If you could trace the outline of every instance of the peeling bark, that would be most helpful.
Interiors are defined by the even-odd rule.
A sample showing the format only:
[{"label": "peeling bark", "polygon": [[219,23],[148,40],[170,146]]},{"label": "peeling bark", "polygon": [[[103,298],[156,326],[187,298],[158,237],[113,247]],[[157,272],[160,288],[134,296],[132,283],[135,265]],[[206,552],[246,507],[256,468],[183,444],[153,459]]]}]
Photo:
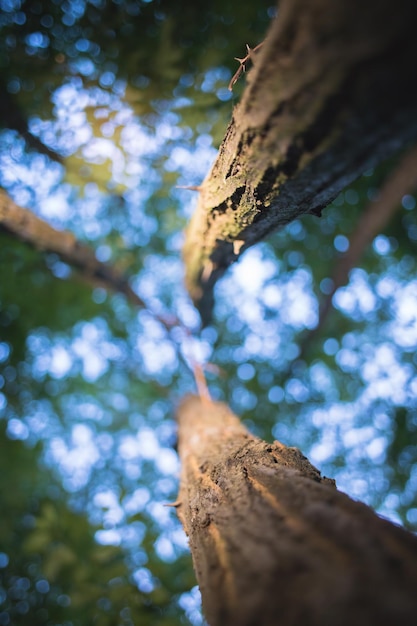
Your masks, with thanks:
[{"label": "peeling bark", "polygon": [[380,518],[368,507],[352,500],[337,490],[333,481],[323,477],[296,448],[289,448],[277,442],[269,444],[251,435],[225,405],[188,397],[178,409],[179,433],[179,450],[182,463],[181,483],[177,511],[189,538],[195,571],[202,595],[204,611],[210,626],[354,626],[415,626],[417,612],[417,538],[404,530]]},{"label": "peeling bark", "polygon": [[304,213],[318,214],[347,185],[367,169],[417,138],[417,84],[415,80],[417,5],[413,0],[399,0],[394,6],[390,0],[281,0],[278,17],[273,23],[264,45],[255,55],[254,64],[241,102],[235,109],[214,166],[201,187],[198,205],[187,232],[183,254],[186,265],[186,284],[192,299],[199,309],[204,322],[209,321],[213,304],[213,288],[218,279],[243,251],[269,234]]}]

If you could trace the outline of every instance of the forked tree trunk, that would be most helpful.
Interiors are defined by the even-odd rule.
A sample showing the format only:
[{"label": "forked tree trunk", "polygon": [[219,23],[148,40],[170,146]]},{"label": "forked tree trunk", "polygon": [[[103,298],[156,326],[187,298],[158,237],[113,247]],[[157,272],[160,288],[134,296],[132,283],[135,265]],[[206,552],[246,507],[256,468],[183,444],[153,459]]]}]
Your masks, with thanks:
[{"label": "forked tree trunk", "polygon": [[202,595],[204,613],[211,626],[415,626],[417,622],[417,537],[380,518],[368,506],[352,500],[337,490],[334,481],[323,477],[296,448],[289,448],[277,442],[269,444],[251,435],[225,405],[190,397],[183,402],[178,411],[179,431],[179,448],[182,465],[178,512],[189,539],[195,570]]}]

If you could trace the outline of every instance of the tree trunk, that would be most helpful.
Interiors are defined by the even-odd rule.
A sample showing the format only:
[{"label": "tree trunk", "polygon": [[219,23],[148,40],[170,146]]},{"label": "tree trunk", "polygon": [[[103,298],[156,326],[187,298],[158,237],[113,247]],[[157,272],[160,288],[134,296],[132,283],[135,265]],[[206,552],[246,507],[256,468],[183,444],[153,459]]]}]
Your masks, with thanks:
[{"label": "tree trunk", "polygon": [[417,622],[417,538],[404,530],[380,518],[368,507],[352,500],[337,490],[334,481],[323,477],[296,448],[289,448],[277,442],[269,444],[251,435],[225,405],[188,397],[178,409],[180,455],[182,462],[182,476],[177,510],[189,539],[195,571],[202,595],[204,613],[211,626],[414,626]]},{"label": "tree trunk", "polygon": [[254,66],[241,102],[235,109],[213,169],[201,186],[197,209],[188,229],[183,254],[186,265],[186,285],[205,322],[210,319],[215,282],[245,249],[264,238],[267,234],[304,213],[318,214],[346,186],[366,170],[417,137],[417,82],[415,78],[417,55],[417,3],[413,0],[347,0],[281,0],[278,13],[264,44],[254,56]]}]

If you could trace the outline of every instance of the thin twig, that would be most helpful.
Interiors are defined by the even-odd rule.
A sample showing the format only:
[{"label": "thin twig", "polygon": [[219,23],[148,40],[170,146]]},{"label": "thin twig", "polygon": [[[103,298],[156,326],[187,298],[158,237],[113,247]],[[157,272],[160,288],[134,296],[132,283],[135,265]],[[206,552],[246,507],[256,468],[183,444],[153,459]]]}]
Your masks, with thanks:
[{"label": "thin twig", "polygon": [[192,365],[192,369],[194,376],[197,388],[198,394],[201,400],[204,404],[208,404],[212,402],[203,368],[199,363],[194,362]]}]

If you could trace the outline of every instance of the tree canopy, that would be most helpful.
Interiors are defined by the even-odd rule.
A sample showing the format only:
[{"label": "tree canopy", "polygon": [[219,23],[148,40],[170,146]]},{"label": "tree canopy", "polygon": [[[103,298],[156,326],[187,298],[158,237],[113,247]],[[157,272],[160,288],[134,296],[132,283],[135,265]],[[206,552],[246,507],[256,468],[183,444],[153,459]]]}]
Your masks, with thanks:
[{"label": "tree canopy", "polygon": [[[363,222],[408,158],[399,151],[346,186],[320,217],[303,215],[246,252],[217,285],[212,323],[204,329],[184,287],[181,254],[185,228],[196,205],[196,192],[182,187],[199,186],[209,170],[246,81],[243,74],[230,93],[228,85],[246,48],[260,43],[277,11],[271,2],[134,0],[23,1],[0,0],[0,133],[0,360],[1,464],[0,624],[202,624],[199,598],[184,535],[173,508],[164,505],[176,501],[178,473],[174,411],[180,397],[194,389],[193,364],[202,362],[213,398],[226,401],[255,435],[299,447],[323,473],[336,479],[339,488],[375,507],[379,513],[414,530],[417,526],[416,366],[417,314],[415,183],[407,178],[406,189],[394,198],[376,227],[372,218],[355,256],[339,281],[334,273],[364,229]],[[29,224],[49,224],[56,231],[74,234],[66,254],[44,242],[35,247]],[[312,332],[326,303],[330,311],[317,333]],[[21,213],[18,229],[13,206],[31,213]]]}]

